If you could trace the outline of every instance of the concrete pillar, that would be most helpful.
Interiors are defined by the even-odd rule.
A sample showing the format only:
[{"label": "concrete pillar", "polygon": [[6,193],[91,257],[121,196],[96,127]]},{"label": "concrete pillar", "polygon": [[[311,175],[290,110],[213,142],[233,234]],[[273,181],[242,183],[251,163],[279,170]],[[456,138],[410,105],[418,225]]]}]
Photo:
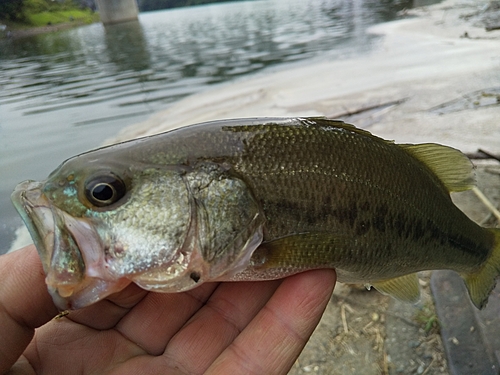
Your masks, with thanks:
[{"label": "concrete pillar", "polygon": [[96,0],[97,5],[100,15],[101,20],[104,25],[130,21],[138,19],[138,8],[136,0]]}]

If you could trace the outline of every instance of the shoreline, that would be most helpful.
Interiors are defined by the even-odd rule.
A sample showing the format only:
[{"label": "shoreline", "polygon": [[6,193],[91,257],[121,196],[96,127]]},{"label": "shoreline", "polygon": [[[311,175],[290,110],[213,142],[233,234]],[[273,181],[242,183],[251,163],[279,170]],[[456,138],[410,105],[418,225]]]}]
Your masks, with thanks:
[{"label": "shoreline", "polygon": [[[496,89],[500,87],[500,78],[497,74],[500,64],[496,51],[500,50],[500,31],[488,31],[476,25],[481,10],[488,1],[469,2],[460,0],[446,0],[440,4],[411,10],[408,14],[414,17],[373,26],[369,33],[384,35],[381,44],[370,54],[342,60],[316,62],[282,71],[264,73],[225,84],[183,99],[167,109],[155,114],[146,121],[126,128],[106,144],[162,132],[189,124],[225,118],[264,116],[268,117],[283,116],[323,116],[341,118],[384,138],[413,143],[434,142],[450,145],[472,154],[480,147],[491,151],[500,148],[500,130],[495,121],[500,112],[499,98],[495,104]],[[467,103],[452,104],[469,98]]]},{"label": "shoreline", "polygon": [[24,29],[12,29],[8,28],[2,33],[4,34],[3,39],[15,39],[33,36],[42,34],[51,33],[59,31],[66,30],[83,26],[89,25],[89,23],[74,21],[52,25],[50,25],[35,27],[31,27]]},{"label": "shoreline", "polygon": [[[51,23],[49,22],[48,24],[40,26],[34,26],[27,24],[12,22],[4,19],[0,19],[0,25],[3,29],[0,29],[0,39],[14,39],[55,32],[70,29],[87,25],[94,23],[100,22],[97,13],[92,13],[91,18],[87,18],[79,9],[73,9],[65,12],[77,13],[74,19],[71,15],[66,22]],[[51,15],[55,22],[56,22],[56,19],[60,20],[61,12],[55,12]],[[39,14],[47,13],[46,11]]]}]

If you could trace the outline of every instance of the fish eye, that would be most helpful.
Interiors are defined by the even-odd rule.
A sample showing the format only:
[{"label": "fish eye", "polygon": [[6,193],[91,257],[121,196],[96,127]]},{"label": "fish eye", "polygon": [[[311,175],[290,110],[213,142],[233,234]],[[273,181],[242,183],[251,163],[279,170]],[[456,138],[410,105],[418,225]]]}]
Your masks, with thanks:
[{"label": "fish eye", "polygon": [[108,206],[120,200],[126,194],[126,187],[123,181],[114,175],[105,175],[91,178],[90,180],[85,183],[85,195],[89,202],[95,206],[100,207]]}]

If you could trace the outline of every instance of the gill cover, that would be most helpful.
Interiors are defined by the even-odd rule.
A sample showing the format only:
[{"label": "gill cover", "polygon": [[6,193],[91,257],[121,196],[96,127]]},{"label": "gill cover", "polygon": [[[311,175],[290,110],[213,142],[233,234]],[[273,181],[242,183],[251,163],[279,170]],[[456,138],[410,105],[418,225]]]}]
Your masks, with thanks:
[{"label": "gill cover", "polygon": [[215,163],[203,162],[196,165],[183,177],[189,192],[192,219],[189,233],[185,243],[174,261],[134,276],[132,280],[138,285],[145,289],[166,292],[179,292],[193,288],[208,280],[214,280],[223,276],[236,273],[247,266],[254,251],[262,243],[264,217],[257,202],[243,180],[233,174],[226,168]]}]

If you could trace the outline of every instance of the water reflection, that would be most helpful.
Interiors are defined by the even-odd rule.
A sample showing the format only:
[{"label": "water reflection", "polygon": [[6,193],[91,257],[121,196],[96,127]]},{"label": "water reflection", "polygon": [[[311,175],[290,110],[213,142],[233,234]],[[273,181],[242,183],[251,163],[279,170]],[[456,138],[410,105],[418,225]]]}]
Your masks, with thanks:
[{"label": "water reflection", "polygon": [[12,39],[0,41],[0,59],[12,59],[37,56],[48,56],[60,53],[64,53],[65,56],[70,55],[72,51],[78,50],[81,46],[79,42],[74,40],[73,36],[68,33],[52,33],[46,34],[35,35],[20,39]]},{"label": "water reflection", "polygon": [[128,22],[110,25],[106,25],[104,29],[106,52],[110,61],[114,64],[119,71],[129,71],[140,72],[144,70],[150,69],[150,56],[146,39],[143,27],[139,21]]}]

